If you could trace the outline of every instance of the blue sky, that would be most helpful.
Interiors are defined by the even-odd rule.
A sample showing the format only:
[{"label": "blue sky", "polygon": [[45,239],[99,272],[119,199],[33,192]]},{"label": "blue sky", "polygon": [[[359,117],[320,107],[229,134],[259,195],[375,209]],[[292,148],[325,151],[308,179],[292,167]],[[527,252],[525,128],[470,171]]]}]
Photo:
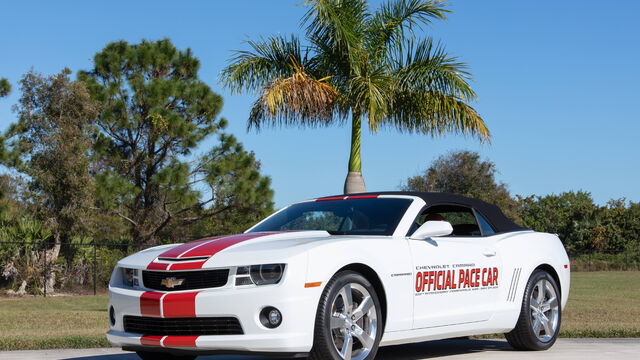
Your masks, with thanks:
[{"label": "blue sky", "polygon": [[[470,65],[479,99],[474,105],[486,121],[494,137],[491,145],[481,145],[475,139],[452,135],[437,139],[423,136],[400,134],[390,130],[371,135],[365,132],[362,142],[363,170],[368,190],[395,190],[409,177],[418,174],[437,156],[455,149],[475,150],[495,162],[500,172],[498,179],[508,184],[513,194],[546,194],[579,189],[590,191],[598,203],[621,197],[640,202],[640,113],[636,107],[640,100],[640,45],[640,28],[637,24],[640,2],[629,0],[594,1],[590,0],[537,1],[457,0],[449,2],[452,13],[447,21],[435,23],[424,32],[443,41],[449,51]],[[23,1],[2,2],[0,6],[0,77],[8,77],[13,84],[31,68],[47,75],[68,67],[74,71],[91,68],[91,57],[110,41],[170,38],[180,49],[190,47],[201,61],[201,78],[226,99],[223,114],[230,122],[228,131],[236,135],[262,162],[264,172],[272,177],[277,205],[317,196],[341,192],[346,171],[350,129],[337,127],[322,129],[268,129],[258,133],[246,131],[246,120],[253,95],[231,95],[218,84],[218,74],[225,65],[231,50],[244,48],[243,40],[269,35],[299,32],[299,20],[305,11],[299,0],[203,1]],[[14,85],[13,95],[0,101],[0,130],[16,119],[10,108],[19,95]],[[202,145],[202,152],[214,143],[212,138]]]}]

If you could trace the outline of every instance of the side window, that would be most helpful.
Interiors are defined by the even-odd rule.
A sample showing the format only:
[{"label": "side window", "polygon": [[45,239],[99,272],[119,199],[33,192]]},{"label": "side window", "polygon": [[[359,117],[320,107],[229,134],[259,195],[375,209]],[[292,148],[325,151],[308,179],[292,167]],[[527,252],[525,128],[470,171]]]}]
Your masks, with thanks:
[{"label": "side window", "polygon": [[472,210],[468,207],[452,205],[436,205],[425,209],[421,215],[416,220],[414,227],[416,229],[427,221],[446,221],[452,224],[453,230],[452,236],[481,236],[480,227]]},{"label": "side window", "polygon": [[488,222],[480,213],[476,211],[476,216],[478,220],[479,225],[482,231],[483,236],[489,236],[495,234],[495,230],[493,228]]}]

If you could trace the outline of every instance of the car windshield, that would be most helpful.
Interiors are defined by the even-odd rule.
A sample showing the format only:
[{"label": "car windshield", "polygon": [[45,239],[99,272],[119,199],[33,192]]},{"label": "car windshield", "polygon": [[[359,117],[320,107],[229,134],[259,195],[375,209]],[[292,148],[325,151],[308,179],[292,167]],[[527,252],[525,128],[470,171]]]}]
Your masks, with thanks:
[{"label": "car windshield", "polygon": [[251,232],[303,230],[325,230],[331,234],[350,235],[392,235],[399,222],[413,200],[398,198],[363,198],[361,199],[331,200],[315,201],[295,204],[274,215],[252,229]]}]

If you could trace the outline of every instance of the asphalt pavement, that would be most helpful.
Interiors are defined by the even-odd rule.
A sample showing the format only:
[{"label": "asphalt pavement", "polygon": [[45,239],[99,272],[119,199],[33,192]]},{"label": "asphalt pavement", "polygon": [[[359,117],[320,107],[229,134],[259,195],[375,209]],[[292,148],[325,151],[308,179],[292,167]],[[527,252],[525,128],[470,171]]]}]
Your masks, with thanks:
[{"label": "asphalt pavement", "polygon": [[[609,359],[622,360],[640,359],[640,339],[559,339],[551,349],[543,352],[529,352],[515,351],[503,340],[477,340],[453,339],[387,347],[381,348],[376,359],[397,360],[451,359],[515,359],[522,360],[533,359],[554,360],[558,359],[569,360]],[[5,360],[139,360],[135,354],[112,348],[103,349],[76,349],[0,352],[0,359]],[[267,360],[272,358],[245,356],[202,356],[197,360]]]}]

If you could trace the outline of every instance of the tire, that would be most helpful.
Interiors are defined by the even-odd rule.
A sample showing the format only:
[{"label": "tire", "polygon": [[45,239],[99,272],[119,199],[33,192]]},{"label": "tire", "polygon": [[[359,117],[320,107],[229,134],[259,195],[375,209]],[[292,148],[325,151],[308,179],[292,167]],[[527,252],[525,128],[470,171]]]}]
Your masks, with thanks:
[{"label": "tire", "polygon": [[[350,271],[345,271],[337,274],[329,281],[321,297],[317,311],[313,347],[309,355],[309,360],[341,360],[346,358],[353,360],[373,360],[376,355],[384,327],[382,309],[377,295],[373,286],[368,280],[358,273]],[[349,345],[350,338],[351,350],[351,356],[347,356]],[[349,293],[351,297],[351,307],[349,304]]]},{"label": "tire", "polygon": [[136,354],[143,360],[194,360],[198,356],[188,355],[175,355],[167,353],[159,352],[136,351]]},{"label": "tire", "polygon": [[[562,313],[560,303],[560,291],[557,283],[553,277],[546,271],[538,269],[530,277],[525,290],[520,313],[516,326],[513,330],[504,335],[511,346],[518,350],[530,350],[534,351],[545,350],[549,348],[555,343],[560,329]],[[538,304],[542,298],[542,305]]]}]

